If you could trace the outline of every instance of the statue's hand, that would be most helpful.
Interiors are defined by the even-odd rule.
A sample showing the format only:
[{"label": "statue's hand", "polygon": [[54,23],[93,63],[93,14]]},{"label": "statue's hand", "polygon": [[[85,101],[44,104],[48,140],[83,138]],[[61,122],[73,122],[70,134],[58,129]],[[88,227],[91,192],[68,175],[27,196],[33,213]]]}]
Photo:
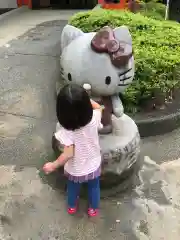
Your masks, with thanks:
[{"label": "statue's hand", "polygon": [[118,95],[113,95],[112,98],[113,114],[118,118],[121,117],[124,113],[124,108],[122,103]]}]

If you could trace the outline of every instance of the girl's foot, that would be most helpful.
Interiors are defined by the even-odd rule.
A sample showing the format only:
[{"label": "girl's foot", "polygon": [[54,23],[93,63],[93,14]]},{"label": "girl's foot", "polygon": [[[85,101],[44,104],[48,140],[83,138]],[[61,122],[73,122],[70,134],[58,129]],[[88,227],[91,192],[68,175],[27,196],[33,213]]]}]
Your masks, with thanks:
[{"label": "girl's foot", "polygon": [[77,208],[76,207],[74,208],[68,208],[68,214],[72,215],[76,213],[77,212]]},{"label": "girl's foot", "polygon": [[89,208],[88,210],[88,214],[90,217],[94,217],[98,215],[98,210],[96,209]]},{"label": "girl's foot", "polygon": [[69,206],[68,210],[68,214],[72,215],[76,213],[77,211],[78,206],[79,196],[77,198],[76,206],[74,208],[70,208]]}]

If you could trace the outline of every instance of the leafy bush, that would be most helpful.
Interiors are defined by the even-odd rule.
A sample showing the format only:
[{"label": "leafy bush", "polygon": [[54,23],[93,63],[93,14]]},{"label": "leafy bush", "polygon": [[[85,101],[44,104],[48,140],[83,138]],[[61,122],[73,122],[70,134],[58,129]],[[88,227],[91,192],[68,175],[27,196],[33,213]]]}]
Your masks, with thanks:
[{"label": "leafy bush", "polygon": [[128,26],[132,35],[136,67],[135,79],[123,95],[126,104],[125,105],[127,111],[137,111],[145,100],[152,99],[157,92],[157,88],[164,95],[172,89],[180,87],[180,82],[177,74],[180,62],[180,25],[174,22],[166,21],[160,21],[145,17],[140,14],[141,13],[135,14],[129,12],[105,10],[100,9],[76,14],[71,19],[69,23],[81,29],[85,32],[97,31],[102,27],[106,25],[113,27],[124,25]]},{"label": "leafy bush", "polygon": [[156,0],[146,0],[142,1],[142,0],[140,2],[141,7],[140,9],[140,13],[145,16],[150,17],[154,19],[160,20],[164,20],[165,16],[165,12],[166,6],[158,1]]}]

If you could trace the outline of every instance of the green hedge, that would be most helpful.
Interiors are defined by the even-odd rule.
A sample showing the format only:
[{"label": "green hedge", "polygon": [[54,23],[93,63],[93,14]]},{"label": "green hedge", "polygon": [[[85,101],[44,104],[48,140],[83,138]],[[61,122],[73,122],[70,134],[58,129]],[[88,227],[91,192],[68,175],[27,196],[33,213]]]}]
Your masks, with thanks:
[{"label": "green hedge", "polygon": [[105,10],[99,9],[100,10],[95,10],[77,14],[71,18],[70,23],[71,24],[81,29],[85,32],[96,31],[106,25],[114,27],[124,25],[128,26],[132,35],[134,52],[135,56],[136,70],[135,79],[133,83],[126,91],[123,96],[125,101],[125,107],[127,111],[135,111],[140,110],[142,103],[146,100],[152,99],[156,91],[160,90],[162,94],[165,94],[172,89],[180,87],[180,83],[177,73],[179,69],[180,59],[180,26],[178,23],[167,21],[160,21],[145,17],[140,14],[141,13],[135,14],[129,12]]},{"label": "green hedge", "polygon": [[157,20],[164,20],[165,18],[165,14],[166,6],[163,4],[158,2],[158,0],[153,0],[147,1],[149,2],[143,1],[141,0],[140,3],[141,8],[140,9],[140,13],[145,16],[150,17]]}]

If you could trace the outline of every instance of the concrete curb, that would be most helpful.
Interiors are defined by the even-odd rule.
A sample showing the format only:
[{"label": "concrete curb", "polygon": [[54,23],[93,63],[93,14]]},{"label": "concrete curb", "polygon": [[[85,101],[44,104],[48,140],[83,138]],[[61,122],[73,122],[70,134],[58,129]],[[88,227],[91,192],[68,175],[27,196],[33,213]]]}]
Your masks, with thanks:
[{"label": "concrete curb", "polygon": [[145,138],[146,137],[161,135],[168,133],[176,129],[180,126],[180,113],[179,108],[176,113],[168,114],[170,115],[165,115],[161,117],[157,117],[149,118],[145,120],[139,120],[135,121],[138,127],[140,134],[140,136]]},{"label": "concrete curb", "polygon": [[8,20],[9,17],[12,16],[10,17],[18,15],[20,13],[26,11],[24,10],[28,10],[29,9],[25,6],[18,8],[5,13],[1,15],[0,16],[0,21],[2,22]]}]

